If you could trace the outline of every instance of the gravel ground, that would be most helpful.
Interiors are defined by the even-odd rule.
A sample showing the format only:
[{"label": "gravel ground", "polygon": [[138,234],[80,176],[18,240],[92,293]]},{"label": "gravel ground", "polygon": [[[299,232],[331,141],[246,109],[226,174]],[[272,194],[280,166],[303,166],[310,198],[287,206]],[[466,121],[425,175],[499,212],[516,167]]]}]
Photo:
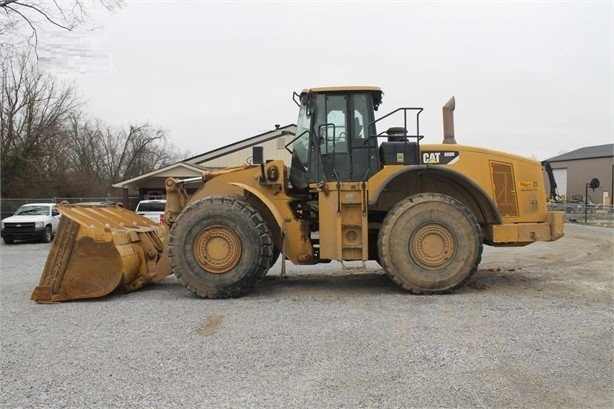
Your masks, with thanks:
[{"label": "gravel ground", "polygon": [[554,243],[539,243],[523,248],[486,248],[481,268],[469,286],[447,296],[412,296],[397,289],[374,262],[364,271],[342,271],[338,263],[311,267],[289,266],[287,278],[279,279],[279,263],[253,293],[238,300],[206,300],[195,298],[172,277],[134,293],[95,300],[41,306],[28,299],[42,272],[49,245],[33,243],[0,246],[1,268],[0,407],[28,407],[210,407],[214,408],[265,407],[475,407],[479,408],[514,407],[614,407],[613,321],[613,229],[566,225],[566,237]]}]

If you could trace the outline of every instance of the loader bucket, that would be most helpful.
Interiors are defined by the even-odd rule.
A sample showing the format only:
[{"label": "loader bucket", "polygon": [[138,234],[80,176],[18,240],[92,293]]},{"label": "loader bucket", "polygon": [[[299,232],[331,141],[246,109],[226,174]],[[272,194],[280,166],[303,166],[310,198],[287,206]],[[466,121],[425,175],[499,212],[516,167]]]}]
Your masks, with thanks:
[{"label": "loader bucket", "polygon": [[168,231],[166,225],[159,224],[119,206],[81,205],[60,204],[57,207],[62,216],[54,239],[38,286],[34,289],[31,299],[41,303],[53,303],[68,300],[102,297],[116,290],[133,291],[149,283],[159,280],[172,273],[165,248]]}]

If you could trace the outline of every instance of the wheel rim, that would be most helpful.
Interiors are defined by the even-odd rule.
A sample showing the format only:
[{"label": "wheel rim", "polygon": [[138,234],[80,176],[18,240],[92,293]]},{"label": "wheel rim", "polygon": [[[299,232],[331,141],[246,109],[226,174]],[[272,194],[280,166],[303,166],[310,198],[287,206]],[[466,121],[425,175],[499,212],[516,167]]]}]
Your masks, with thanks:
[{"label": "wheel rim", "polygon": [[194,242],[193,251],[196,261],[201,267],[209,272],[216,274],[222,274],[232,269],[238,262],[240,258],[242,249],[240,240],[235,232],[224,226],[219,225],[215,225],[206,228],[199,233]]},{"label": "wheel rim", "polygon": [[452,261],[456,252],[457,248],[455,237],[451,231],[443,225],[433,224],[429,224],[420,227],[413,232],[409,241],[409,252],[414,261],[423,268],[428,269],[441,269]]}]

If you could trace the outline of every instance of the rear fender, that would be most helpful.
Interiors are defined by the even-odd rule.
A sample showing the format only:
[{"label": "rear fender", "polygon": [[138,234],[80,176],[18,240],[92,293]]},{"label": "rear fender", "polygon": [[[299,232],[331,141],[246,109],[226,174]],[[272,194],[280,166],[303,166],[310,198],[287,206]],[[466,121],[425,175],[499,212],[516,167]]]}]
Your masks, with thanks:
[{"label": "rear fender", "polygon": [[487,224],[502,224],[502,218],[495,204],[488,194],[479,186],[462,174],[449,168],[438,166],[421,165],[412,167],[400,166],[391,166],[388,172],[384,171],[376,175],[369,180],[369,205],[374,207],[378,210],[388,210],[401,200],[416,193],[431,192],[442,193],[455,198],[467,206],[474,214],[480,223]]}]

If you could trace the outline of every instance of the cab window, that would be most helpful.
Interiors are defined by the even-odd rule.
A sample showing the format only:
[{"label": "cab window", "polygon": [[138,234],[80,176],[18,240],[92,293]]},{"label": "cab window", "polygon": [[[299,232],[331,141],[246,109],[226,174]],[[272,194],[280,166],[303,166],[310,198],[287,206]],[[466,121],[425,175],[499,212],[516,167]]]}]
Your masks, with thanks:
[{"label": "cab window", "polygon": [[316,119],[314,129],[319,139],[321,152],[327,154],[337,152],[348,152],[347,133],[347,95],[318,95],[316,101]]},{"label": "cab window", "polygon": [[353,115],[352,128],[352,134],[354,139],[365,139],[369,136],[366,128],[369,122],[367,121],[369,109],[368,110],[367,95],[365,94],[357,94],[352,96]]}]

